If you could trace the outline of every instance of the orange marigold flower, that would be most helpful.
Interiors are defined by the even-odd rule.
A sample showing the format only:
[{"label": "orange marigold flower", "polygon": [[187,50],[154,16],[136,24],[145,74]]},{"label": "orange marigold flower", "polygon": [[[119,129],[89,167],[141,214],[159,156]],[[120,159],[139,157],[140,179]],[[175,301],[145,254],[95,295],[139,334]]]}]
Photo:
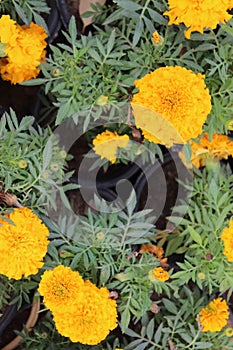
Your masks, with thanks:
[{"label": "orange marigold flower", "polygon": [[214,332],[221,331],[222,328],[227,325],[227,321],[229,317],[229,312],[228,307],[226,301],[221,298],[217,298],[217,299],[212,300],[208,305],[199,312],[201,326],[203,327],[202,332],[209,332],[207,331]]},{"label": "orange marigold flower", "polygon": [[44,30],[44,28],[36,24],[31,23],[29,27],[25,26],[26,25],[21,26],[17,25],[17,34],[16,38],[13,43],[10,41],[6,42],[7,46],[5,50],[7,57],[2,58],[0,61],[0,74],[4,80],[10,80],[13,84],[20,83],[23,81],[34,78],[39,74],[39,66],[42,61],[44,61],[46,52],[45,51],[46,43],[45,39],[47,35]]},{"label": "orange marigold flower", "polygon": [[46,254],[49,241],[45,238],[50,234],[47,228],[37,216],[28,208],[22,207],[24,208],[17,208],[11,213],[4,216],[11,220],[15,225],[11,224],[5,220],[0,219],[0,273],[10,278],[13,278],[17,280],[21,279],[23,276],[27,277],[31,275],[36,274],[43,265],[43,259]]},{"label": "orange marigold flower", "polygon": [[[202,127],[207,117],[211,110],[211,97],[204,81],[204,76],[200,74],[196,74],[192,71],[180,66],[169,66],[159,68],[140,79],[135,81],[135,85],[140,91],[133,96],[132,102],[132,106],[137,105],[144,106],[154,113],[145,114],[134,110],[134,114],[136,126],[142,129],[145,138],[152,142],[165,144],[169,146],[167,136],[168,133],[174,133],[174,129],[180,137],[172,142],[179,143],[184,143],[190,139],[198,136],[202,131]],[[163,121],[158,119],[159,116],[167,122],[166,126]],[[158,130],[158,124],[160,125]]]},{"label": "orange marigold flower", "polygon": [[215,29],[220,22],[224,23],[233,17],[226,10],[233,8],[233,1],[231,0],[192,0],[182,0],[184,1],[176,0],[168,0],[169,10],[164,12],[164,16],[165,15],[169,16],[169,25],[176,24],[184,23],[187,28],[189,28],[185,31],[185,35],[189,40],[191,32],[197,31],[203,33],[204,29],[210,28]]},{"label": "orange marigold flower", "polygon": [[158,258],[160,262],[166,263],[168,259],[163,257],[164,253],[164,251],[162,247],[159,247],[155,245],[153,245],[146,243],[147,244],[143,244],[140,249],[140,253],[142,253],[146,252],[150,253],[154,255]]},{"label": "orange marigold flower", "polygon": [[[211,141],[209,141],[209,137],[207,133],[203,137],[199,138],[198,142],[191,139],[190,144],[192,152],[191,159],[192,164],[198,168],[205,166],[208,161],[226,159],[230,156],[233,156],[233,142],[226,135],[214,134]],[[181,159],[185,162],[182,152],[180,155]]]},{"label": "orange marigold flower", "polygon": [[97,154],[101,156],[101,159],[105,158],[109,160],[112,164],[116,162],[116,156],[118,147],[125,148],[127,145],[129,141],[129,136],[125,134],[126,135],[119,135],[115,132],[112,132],[108,130],[106,130],[100,134],[99,133],[93,141],[94,149],[94,150]]},{"label": "orange marigold flower", "polygon": [[82,298],[78,297],[77,302],[74,299],[74,306],[73,310],[66,312],[66,308],[58,312],[53,312],[54,320],[58,332],[62,335],[70,338],[72,342],[78,342],[89,345],[95,345],[105,339],[111,330],[115,329],[117,326],[117,318],[116,301],[109,298],[109,291],[105,288],[98,288],[89,281],[85,281],[84,287],[82,288],[83,294]]},{"label": "orange marigold flower", "polygon": [[153,274],[156,279],[162,282],[164,282],[168,280],[169,280],[170,277],[168,272],[166,271],[161,267],[158,267],[153,269]]},{"label": "orange marigold flower", "polygon": [[224,250],[223,252],[226,257],[227,257],[228,261],[233,262],[233,220],[230,220],[229,227],[226,227],[223,231],[221,237],[222,240],[224,244]]},{"label": "orange marigold flower", "polygon": [[62,265],[56,267],[52,270],[45,271],[41,278],[38,291],[43,296],[44,304],[48,308],[53,312],[59,310],[63,311],[63,306],[61,310],[61,304],[68,310],[74,308],[73,304],[77,297],[77,295],[84,296],[80,292],[80,287],[83,287],[84,283],[82,278],[78,272],[72,271],[70,267],[66,267]]}]

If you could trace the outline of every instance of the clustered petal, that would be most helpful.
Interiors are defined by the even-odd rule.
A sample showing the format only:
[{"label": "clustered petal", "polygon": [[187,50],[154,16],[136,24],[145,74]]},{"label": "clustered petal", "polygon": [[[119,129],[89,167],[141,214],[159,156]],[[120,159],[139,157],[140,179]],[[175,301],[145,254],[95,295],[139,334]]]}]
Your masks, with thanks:
[{"label": "clustered petal", "polygon": [[126,135],[119,135],[115,132],[112,132],[108,130],[107,130],[97,135],[93,141],[94,149],[95,153],[101,156],[101,159],[105,158],[109,160],[112,164],[116,162],[116,158],[117,152],[118,147],[122,148],[126,147],[129,141],[129,136],[125,134]]},{"label": "clustered petal", "polygon": [[42,61],[44,61],[46,52],[45,51],[46,43],[45,38],[47,37],[44,28],[32,22],[28,28],[26,25],[19,26],[14,20],[10,19],[10,15],[3,15],[0,19],[0,42],[7,45],[4,51],[7,56],[0,59],[0,73],[3,80],[9,80],[14,84],[22,82],[36,77],[40,71],[38,67]]},{"label": "clustered petal", "polygon": [[187,28],[189,28],[185,31],[185,35],[189,40],[191,32],[197,31],[203,33],[204,29],[210,28],[215,29],[219,23],[224,23],[233,17],[229,14],[227,10],[233,8],[233,0],[182,0],[168,0],[169,10],[163,14],[169,16],[169,25],[176,24],[184,23]]},{"label": "clustered petal", "polygon": [[233,262],[233,220],[230,220],[229,227],[227,227],[223,230],[221,238],[224,244],[224,250],[223,252],[226,257],[227,257],[228,261]]},{"label": "clustered petal", "polygon": [[[184,143],[190,139],[196,137],[201,134],[203,125],[207,117],[211,110],[211,97],[204,81],[204,76],[200,74],[196,74],[192,71],[180,66],[169,66],[159,68],[154,71],[135,81],[135,85],[140,91],[133,96],[132,104],[141,105],[154,112],[154,118],[152,114],[138,113],[134,113],[135,120],[137,128],[141,128],[145,138],[152,142],[161,143],[167,145],[167,134],[177,132],[180,140],[174,140],[174,143]],[[157,115],[162,117],[167,123],[164,124],[162,119],[160,122],[160,127],[158,130],[158,119]]]},{"label": "clustered petal", "polygon": [[214,332],[221,331],[222,328],[227,325],[227,321],[229,317],[229,312],[228,307],[226,301],[221,298],[217,298],[217,299],[212,300],[208,305],[199,312],[201,326],[203,327],[202,332],[209,332],[207,331]]},{"label": "clustered petal", "polygon": [[117,327],[117,318],[116,301],[109,298],[109,292],[106,287],[101,288],[97,288],[94,284],[89,281],[84,281],[78,272],[72,271],[69,267],[65,267],[61,265],[50,271],[46,271],[42,276],[39,287],[39,291],[44,298],[45,305],[51,310],[57,330],[62,336],[69,337],[72,342],[79,342],[83,344],[92,345],[97,344],[106,338],[110,331]]},{"label": "clustered petal", "polygon": [[39,218],[28,208],[22,207],[24,208],[17,208],[11,213],[4,216],[15,224],[12,224],[5,220],[0,219],[0,274],[7,276],[9,278],[13,278],[17,280],[21,279],[23,276],[27,277],[31,275],[36,274],[43,265],[43,259],[46,254],[49,242],[47,238],[49,235],[49,231]]}]

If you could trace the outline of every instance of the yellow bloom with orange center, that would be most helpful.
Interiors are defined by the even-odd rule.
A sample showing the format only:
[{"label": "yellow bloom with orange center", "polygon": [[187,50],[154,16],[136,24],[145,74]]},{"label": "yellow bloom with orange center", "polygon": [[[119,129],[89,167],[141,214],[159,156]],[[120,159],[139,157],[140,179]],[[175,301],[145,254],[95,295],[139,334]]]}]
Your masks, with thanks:
[{"label": "yellow bloom with orange center", "polygon": [[[207,117],[211,110],[211,97],[204,81],[204,76],[200,74],[196,74],[192,71],[179,66],[160,67],[154,71],[135,81],[135,85],[140,91],[133,96],[132,103],[136,126],[141,129],[145,138],[152,142],[164,144],[170,147],[174,143],[184,143],[193,138],[198,137],[202,131],[202,127],[205,122]],[[142,106],[152,112],[144,113],[139,109],[138,113],[134,105],[138,106]],[[168,136],[170,133],[172,136],[169,141]],[[178,138],[175,133],[179,136]]]},{"label": "yellow bloom with orange center", "polygon": [[203,327],[202,332],[216,332],[221,331],[223,327],[227,325],[227,321],[229,317],[229,312],[228,307],[226,301],[221,298],[217,298],[217,299],[212,300],[208,305],[199,312],[201,326]]},{"label": "yellow bloom with orange center", "polygon": [[[47,36],[43,27],[33,23],[32,22],[28,28],[26,25],[20,26],[8,18],[7,19],[2,16],[0,20],[0,26],[2,20],[8,21],[6,24],[4,28],[0,30],[0,38],[4,36],[4,43],[7,45],[4,51],[7,56],[0,59],[0,73],[4,81],[5,80],[10,80],[13,84],[20,83],[23,81],[34,78],[38,75],[40,71],[38,67],[42,61],[44,61],[46,52],[45,51],[46,43],[45,39]],[[8,22],[10,23],[9,28],[7,25]]]},{"label": "yellow bloom with orange center", "polygon": [[156,279],[162,282],[164,282],[168,280],[169,280],[170,277],[168,272],[166,271],[161,267],[158,267],[153,269],[153,274]]},{"label": "yellow bloom with orange center", "polygon": [[228,261],[233,262],[233,220],[230,220],[229,227],[226,227],[223,231],[221,237],[222,240],[224,244],[224,250],[223,252],[226,257],[227,257]]},{"label": "yellow bloom with orange center", "polygon": [[111,330],[115,329],[117,326],[117,320],[116,301],[109,298],[109,291],[105,288],[98,288],[89,281],[85,281],[84,287],[80,288],[83,293],[83,297],[73,301],[74,302],[74,306],[73,310],[67,312],[66,307],[59,311],[53,312],[54,320],[57,329],[60,334],[66,337],[69,337],[72,342],[78,342],[89,345],[95,345],[105,339]]},{"label": "yellow bloom with orange center", "polygon": [[190,39],[190,33],[197,31],[203,33],[204,29],[210,28],[215,29],[219,23],[225,23],[233,17],[228,12],[229,9],[233,8],[233,1],[231,0],[191,0],[168,0],[169,10],[163,13],[169,17],[169,25],[176,24],[184,23],[187,28],[188,28],[185,32],[186,38]]},{"label": "yellow bloom with orange center", "polygon": [[17,208],[11,213],[4,216],[10,220],[15,224],[12,224],[0,218],[0,273],[10,278],[13,278],[17,280],[21,279],[23,276],[27,277],[31,275],[36,274],[43,265],[43,259],[46,254],[49,242],[47,238],[49,235],[49,231],[39,218],[28,208]]},{"label": "yellow bloom with orange center", "polygon": [[80,287],[83,287],[84,283],[82,278],[78,272],[73,271],[68,267],[61,265],[51,270],[45,271],[41,278],[38,291],[43,296],[44,304],[48,308],[53,312],[57,310],[63,311],[63,307],[61,310],[61,305],[64,305],[67,310],[75,308],[73,304],[79,292],[80,295]]},{"label": "yellow bloom with orange center", "polygon": [[115,132],[112,132],[108,130],[107,130],[96,136],[96,137],[93,141],[94,149],[95,153],[99,155],[101,159],[105,158],[109,160],[112,164],[116,162],[117,151],[118,147],[122,148],[126,147],[129,141],[129,136],[125,134],[126,135],[119,135]]},{"label": "yellow bloom with orange center", "polygon": [[[192,153],[190,161],[192,162],[192,164],[198,168],[205,166],[208,161],[217,160],[227,159],[229,156],[233,156],[233,142],[225,135],[218,134],[214,134],[210,142],[207,132],[204,136],[198,139],[198,142],[191,140],[190,143]],[[180,154],[181,159],[185,161],[184,156]]]}]

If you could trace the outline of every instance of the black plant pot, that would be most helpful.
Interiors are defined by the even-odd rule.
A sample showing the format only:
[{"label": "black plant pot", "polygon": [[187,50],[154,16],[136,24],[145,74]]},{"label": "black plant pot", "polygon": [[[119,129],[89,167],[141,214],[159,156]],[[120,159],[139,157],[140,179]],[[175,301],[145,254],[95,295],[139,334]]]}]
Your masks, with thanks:
[{"label": "black plant pot", "polygon": [[19,310],[17,308],[17,303],[8,306],[5,311],[3,315],[0,319],[0,350],[11,350],[17,348],[20,342],[21,338],[20,336],[15,336],[14,331],[18,324],[19,328],[22,333],[24,324],[28,331],[35,325],[38,317],[38,312],[40,308],[40,298],[33,300],[33,297],[31,297],[31,303],[23,303]]}]

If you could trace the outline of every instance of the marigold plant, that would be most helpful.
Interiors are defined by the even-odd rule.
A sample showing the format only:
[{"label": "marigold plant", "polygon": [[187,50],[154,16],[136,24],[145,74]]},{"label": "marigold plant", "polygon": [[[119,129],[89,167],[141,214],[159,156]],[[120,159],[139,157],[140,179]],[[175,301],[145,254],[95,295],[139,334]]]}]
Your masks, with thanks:
[{"label": "marigold plant", "polygon": [[6,220],[0,219],[0,273],[10,278],[13,278],[17,280],[21,279],[23,276],[27,277],[36,274],[43,265],[43,259],[46,254],[49,241],[48,241],[47,236],[49,236],[49,232],[47,228],[37,216],[28,208],[17,208],[11,213],[4,216],[14,223],[10,223]]},{"label": "marigold plant", "polygon": [[[161,67],[154,71],[135,81],[135,85],[140,91],[133,96],[132,103],[141,105],[157,113],[167,120],[180,136],[181,141],[178,143],[184,143],[190,139],[198,136],[202,131],[202,127],[207,117],[211,110],[211,97],[204,81],[204,76],[200,74],[196,74],[192,71],[180,66]],[[158,135],[156,120],[155,118],[148,118],[140,113],[134,113],[135,121],[137,127],[142,129],[145,138],[152,142],[164,144],[162,129]],[[169,130],[164,130],[164,132],[169,133]]]},{"label": "marigold plant", "polygon": [[226,301],[221,298],[217,298],[217,299],[212,300],[208,305],[199,312],[201,326],[203,327],[202,332],[216,332],[221,331],[222,328],[227,325],[227,321],[229,316],[229,312],[228,307]]},{"label": "marigold plant", "polygon": [[215,29],[220,22],[223,23],[229,20],[232,16],[227,11],[233,7],[233,0],[212,0],[214,1],[204,0],[201,1],[197,0],[192,1],[186,0],[182,1],[176,0],[168,0],[169,10],[163,14],[169,16],[169,25],[174,24],[179,24],[184,23],[187,28],[189,29],[185,30],[185,35],[189,40],[191,32],[197,31],[203,33],[204,29],[210,28]]},{"label": "marigold plant", "polygon": [[119,135],[115,132],[112,132],[108,130],[107,130],[97,135],[93,141],[94,149],[95,153],[99,155],[100,155],[101,159],[105,158],[109,160],[112,164],[116,162],[116,158],[117,152],[118,147],[125,148],[127,145],[129,141],[129,136],[125,134],[126,135]]}]

